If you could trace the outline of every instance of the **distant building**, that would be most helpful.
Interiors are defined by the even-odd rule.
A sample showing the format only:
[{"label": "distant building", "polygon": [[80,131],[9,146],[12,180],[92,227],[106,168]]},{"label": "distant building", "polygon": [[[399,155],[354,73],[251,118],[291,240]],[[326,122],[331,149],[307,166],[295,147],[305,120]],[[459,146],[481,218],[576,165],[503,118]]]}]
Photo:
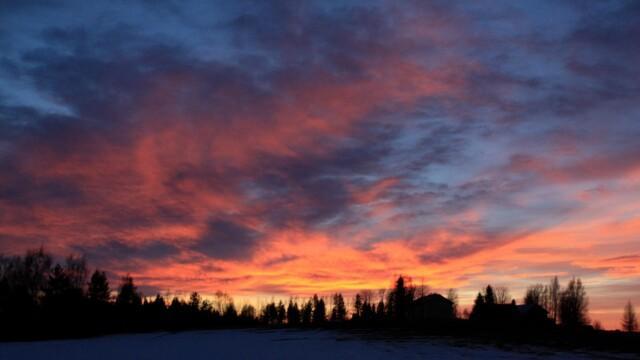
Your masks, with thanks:
[{"label": "distant building", "polygon": [[527,304],[523,305],[517,305],[517,316],[519,321],[523,322],[528,325],[535,326],[541,326],[546,325],[551,322],[548,316],[548,311],[539,305],[535,304]]},{"label": "distant building", "polygon": [[453,310],[454,303],[439,294],[433,293],[414,300],[412,310],[413,315],[412,318],[416,320],[443,319],[451,319],[455,318]]},{"label": "distant building", "polygon": [[547,310],[540,306],[535,304],[516,305],[514,301],[510,304],[484,304],[475,307],[470,319],[490,324],[494,326],[500,326],[515,325],[528,328],[535,327],[540,327],[550,325],[551,320],[549,320]]}]

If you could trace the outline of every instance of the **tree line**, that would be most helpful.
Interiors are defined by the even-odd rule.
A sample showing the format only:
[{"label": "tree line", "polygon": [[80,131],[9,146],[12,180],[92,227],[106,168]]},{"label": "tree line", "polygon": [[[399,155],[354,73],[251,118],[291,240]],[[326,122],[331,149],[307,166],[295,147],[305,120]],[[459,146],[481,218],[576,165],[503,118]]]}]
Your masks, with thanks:
[{"label": "tree line", "polygon": [[[336,293],[327,298],[316,295],[304,300],[272,301],[259,308],[246,304],[238,309],[230,295],[218,291],[211,299],[204,299],[195,291],[187,298],[173,297],[170,301],[159,294],[154,297],[145,297],[139,290],[131,276],[124,276],[114,289],[109,282],[105,272],[97,269],[90,274],[84,257],[69,256],[61,263],[54,263],[52,257],[41,248],[27,251],[24,256],[0,257],[0,336],[5,339],[80,336],[117,332],[171,330],[225,327],[284,326],[300,327],[323,326],[374,326],[422,324],[474,324],[482,327],[513,326],[534,328],[549,327],[577,328],[589,326],[588,299],[585,288],[579,278],[571,279],[563,289],[556,276],[549,284],[536,284],[528,288],[520,305],[510,296],[507,288],[488,285],[477,296],[470,314],[467,310],[459,313],[457,292],[451,288],[445,296],[428,292],[426,288],[413,286],[409,277],[399,276],[389,291],[362,291],[356,294],[349,309],[342,294]],[[622,328],[628,332],[638,331],[638,323],[633,306],[630,302],[625,306]]]}]

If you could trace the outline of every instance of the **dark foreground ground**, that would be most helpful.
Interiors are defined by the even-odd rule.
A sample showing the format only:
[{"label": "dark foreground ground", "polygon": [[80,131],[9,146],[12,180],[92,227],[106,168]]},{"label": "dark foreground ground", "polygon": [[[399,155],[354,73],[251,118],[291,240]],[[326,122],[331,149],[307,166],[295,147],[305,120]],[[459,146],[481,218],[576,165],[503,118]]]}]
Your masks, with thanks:
[{"label": "dark foreground ground", "polygon": [[638,355],[575,350],[551,350],[547,348],[528,345],[482,345],[474,341],[466,341],[459,338],[416,336],[394,336],[390,334],[375,334],[353,331],[319,330],[215,330],[172,333],[153,333],[106,336],[86,339],[25,342],[0,342],[0,359],[107,359],[111,360],[124,359],[312,359],[464,359],[472,358],[479,359],[635,359]]}]

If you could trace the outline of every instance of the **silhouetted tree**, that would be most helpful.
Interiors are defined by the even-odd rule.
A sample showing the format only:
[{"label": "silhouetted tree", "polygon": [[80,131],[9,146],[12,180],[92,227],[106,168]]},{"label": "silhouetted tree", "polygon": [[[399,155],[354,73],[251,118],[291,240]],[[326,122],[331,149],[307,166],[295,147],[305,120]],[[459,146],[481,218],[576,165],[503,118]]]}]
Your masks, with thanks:
[{"label": "silhouetted tree", "polygon": [[45,252],[43,247],[38,248],[40,249],[27,251],[24,259],[23,276],[24,276],[23,280],[27,287],[32,298],[37,301],[37,297],[40,295],[47,284],[47,276],[51,268],[52,262],[51,256]]},{"label": "silhouetted tree", "polygon": [[132,277],[127,275],[122,278],[122,282],[120,286],[119,292],[116,298],[116,305],[123,307],[135,307],[141,305],[142,301],[142,297],[138,292]]},{"label": "silhouetted tree", "polygon": [[286,310],[282,300],[280,300],[277,306],[277,323],[279,324],[283,324],[286,318]]},{"label": "silhouetted tree", "polygon": [[385,318],[385,305],[383,300],[381,299],[378,303],[376,309],[376,318],[379,320],[381,320]]},{"label": "silhouetted tree", "polygon": [[425,296],[429,294],[431,289],[430,288],[429,286],[424,284],[424,278],[421,279],[421,284],[415,287],[415,291],[414,296],[417,298]]},{"label": "silhouetted tree", "polygon": [[206,313],[210,315],[216,315],[218,314],[214,311],[212,302],[208,300],[203,300],[200,306],[200,311]]},{"label": "silhouetted tree", "polygon": [[287,308],[287,324],[291,326],[296,326],[300,324],[300,311],[297,304],[292,300],[294,299],[290,299]]},{"label": "silhouetted tree", "polygon": [[52,324],[57,324],[57,331],[61,334],[69,334],[78,331],[80,323],[92,318],[85,315],[85,300],[83,289],[84,277],[75,273],[73,268],[67,266],[63,267],[58,263],[53,269],[50,274],[43,301],[44,316],[47,320],[46,321]]},{"label": "silhouetted tree", "polygon": [[227,308],[228,304],[233,302],[233,299],[226,293],[221,291],[217,291],[214,295],[213,307],[215,312],[219,314],[223,314],[224,310]]},{"label": "silhouetted tree", "polygon": [[198,292],[192,292],[190,295],[188,305],[191,310],[191,311],[196,312],[200,310],[201,302],[201,297]]},{"label": "silhouetted tree", "polygon": [[363,304],[361,294],[357,293],[354,300],[354,311],[352,315],[352,319],[354,320],[358,320],[362,318]]},{"label": "silhouetted tree", "polygon": [[46,297],[49,303],[56,302],[58,307],[79,307],[83,301],[83,288],[86,278],[86,264],[83,258],[76,258],[69,256],[66,260],[66,264],[64,268],[59,265],[54,266],[54,270],[50,276],[46,292]]},{"label": "silhouetted tree", "polygon": [[153,305],[158,308],[165,309],[166,309],[166,304],[165,300],[163,296],[159,294],[157,294],[153,302]]},{"label": "silhouetted tree", "polygon": [[387,302],[387,306],[389,318],[396,321],[403,321],[407,319],[416,289],[411,286],[405,286],[405,278],[400,275],[396,282],[394,288],[388,295]]},{"label": "silhouetted tree", "polygon": [[65,272],[69,280],[71,285],[74,289],[78,289],[82,292],[84,286],[86,282],[87,274],[87,270],[86,261],[84,257],[76,257],[71,255],[66,258],[65,265]]},{"label": "silhouetted tree", "polygon": [[546,291],[547,297],[546,304],[542,305],[548,310],[551,319],[553,319],[554,323],[558,323],[558,318],[560,302],[561,294],[560,286],[557,275],[553,277]]},{"label": "silhouetted tree", "polygon": [[[376,318],[376,314],[375,310],[374,305],[370,303],[371,302],[365,300],[365,301],[362,306],[361,320],[366,321],[371,321],[375,319]],[[384,312],[384,304],[382,307],[382,311]]]},{"label": "silhouetted tree", "polygon": [[169,310],[174,313],[179,312],[183,305],[179,298],[174,296],[169,307]]},{"label": "silhouetted tree", "polygon": [[496,299],[494,291],[491,285],[487,285],[484,296],[484,303],[488,305],[492,305],[496,303]]},{"label": "silhouetted tree", "polygon": [[629,332],[633,332],[638,331],[638,322],[634,308],[630,301],[628,301],[625,307],[623,315],[622,324],[622,330]]},{"label": "silhouetted tree", "polygon": [[536,284],[528,287],[523,300],[524,304],[531,305],[536,305],[546,307],[544,306],[546,295],[547,297],[546,291],[546,287],[541,284]]},{"label": "silhouetted tree", "polygon": [[227,306],[223,314],[223,318],[226,322],[230,323],[236,320],[238,316],[238,315],[237,311],[233,302],[232,302],[227,305]]},{"label": "silhouetted tree", "polygon": [[261,318],[264,323],[271,325],[277,324],[278,322],[278,310],[276,305],[273,301],[264,307],[262,313]]},{"label": "silhouetted tree", "polygon": [[318,325],[324,323],[326,320],[326,308],[324,300],[316,295],[314,295],[313,298],[313,308],[312,321],[314,325]]},{"label": "silhouetted tree", "polygon": [[303,306],[301,310],[301,321],[303,325],[310,325],[312,321],[313,307],[312,300],[308,300]]},{"label": "silhouetted tree", "polygon": [[6,321],[6,317],[11,307],[10,304],[11,297],[13,294],[12,288],[9,280],[12,276],[12,269],[13,259],[4,257],[5,256],[0,255],[0,319]]},{"label": "silhouetted tree", "polygon": [[482,293],[479,292],[476,297],[474,301],[474,304],[470,315],[469,316],[470,319],[480,319],[485,311],[486,306],[485,297]]},{"label": "silhouetted tree", "polygon": [[241,308],[240,315],[240,319],[246,322],[247,321],[253,321],[256,317],[256,311],[255,309],[252,305],[246,304]]},{"label": "silhouetted tree", "polygon": [[73,297],[73,287],[69,278],[63,267],[58,264],[54,266],[53,270],[49,276],[48,284],[45,293],[44,302],[46,306],[55,312],[61,312],[64,306],[69,306],[70,299]]},{"label": "silhouetted tree", "polygon": [[495,303],[498,304],[506,304],[511,303],[512,299],[510,295],[507,287],[501,286],[497,286],[494,291],[495,297]]},{"label": "silhouetted tree", "polygon": [[567,288],[561,293],[559,311],[560,322],[564,326],[571,328],[588,324],[587,314],[588,310],[588,301],[585,290],[580,279],[573,278],[573,279],[569,281]]},{"label": "silhouetted tree", "polygon": [[165,301],[163,297],[158,293],[153,300],[145,298],[143,299],[142,312],[144,325],[148,326],[153,329],[164,327],[166,325],[167,317],[167,310]]},{"label": "silhouetted tree", "polygon": [[111,297],[111,292],[107,278],[105,272],[95,270],[89,282],[88,287],[87,293],[89,300],[96,304],[104,304],[108,303]]},{"label": "silhouetted tree", "polygon": [[[371,322],[377,318],[376,311],[376,305],[373,301],[373,292],[369,290],[363,290],[362,293],[362,310],[361,317],[363,321]],[[382,316],[384,316],[384,303],[382,309]],[[385,295],[381,294],[381,301],[384,296]]]},{"label": "silhouetted tree", "polygon": [[191,309],[185,301],[181,299],[176,296],[174,296],[171,301],[166,313],[169,323],[172,328],[182,328],[186,326],[190,326],[192,324],[189,324],[192,313]]},{"label": "silhouetted tree", "polygon": [[475,300],[474,301],[474,307],[478,307],[483,305],[485,304],[485,300],[484,296],[480,293],[478,293]]},{"label": "silhouetted tree", "polygon": [[458,317],[458,295],[456,290],[452,288],[450,290],[449,288],[447,295],[447,299],[452,302],[452,312],[454,317]]},{"label": "silhouetted tree", "polygon": [[160,317],[165,315],[164,314],[167,310],[165,301],[163,297],[159,294],[157,294],[153,302],[150,303],[149,307],[151,311],[152,316],[156,317]]},{"label": "silhouetted tree", "polygon": [[347,311],[346,308],[343,296],[339,293],[333,294],[333,307],[331,313],[330,320],[336,322],[340,322],[345,320]]},{"label": "silhouetted tree", "polygon": [[23,258],[18,256],[3,260],[2,282],[2,286],[5,292],[0,295],[0,302],[5,303],[0,305],[0,309],[4,308],[5,313],[10,317],[19,317],[28,313],[33,314],[35,308],[39,305],[47,287],[52,263],[51,256],[41,248],[34,250],[28,250]]},{"label": "silhouetted tree", "polygon": [[[202,300],[197,292],[192,292],[187,300],[174,297],[168,309],[163,297],[159,294],[154,298],[142,298],[130,276],[123,277],[113,306],[110,302],[110,287],[105,273],[97,269],[86,284],[86,261],[80,257],[69,256],[62,265],[51,266],[51,257],[40,249],[28,252],[24,257],[0,257],[0,336],[27,334],[37,328],[41,335],[54,330],[59,334],[91,334],[113,331],[151,331],[167,329],[177,330],[206,327],[256,324],[256,309],[250,305],[243,306],[239,315],[231,297],[223,292],[217,292],[214,301]],[[413,302],[416,295],[424,294],[409,284],[406,278],[400,276],[389,291],[381,290],[377,306],[371,291],[364,291],[355,295],[352,320],[362,324],[387,326],[393,324],[384,320],[404,321],[414,315]],[[530,312],[534,311],[533,318],[545,320],[541,309],[528,307],[517,308],[514,299],[509,306],[507,288],[488,286],[476,298],[471,317],[465,308],[462,317],[481,320],[483,328],[504,330],[530,326]],[[281,325],[285,322],[290,325],[322,325],[328,319],[325,301],[316,294],[300,307],[292,298],[286,307],[282,301],[268,303],[261,311],[260,320],[269,325]],[[557,315],[562,325],[569,328],[587,324],[587,296],[580,279],[573,278],[560,294]],[[555,277],[548,286],[538,284],[528,287],[524,300],[526,304],[534,304],[553,309],[553,287],[560,289]],[[329,318],[335,322],[346,321],[347,310],[342,293],[332,294]],[[626,331],[638,331],[638,321],[630,301],[625,308],[622,325]],[[450,289],[446,297],[457,306],[458,295],[454,289]],[[465,325],[460,321],[450,325],[454,328]],[[594,322],[594,328],[600,328],[599,322]]]}]

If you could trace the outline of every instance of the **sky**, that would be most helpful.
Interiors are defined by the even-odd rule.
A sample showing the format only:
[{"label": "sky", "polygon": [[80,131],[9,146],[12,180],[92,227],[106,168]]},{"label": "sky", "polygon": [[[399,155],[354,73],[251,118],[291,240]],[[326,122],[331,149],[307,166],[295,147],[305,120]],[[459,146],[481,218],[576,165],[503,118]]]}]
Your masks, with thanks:
[{"label": "sky", "polygon": [[196,290],[206,295],[221,289],[239,299],[299,296],[389,287],[396,275],[406,275],[437,292],[457,287],[464,308],[486,284],[509,287],[512,296],[520,302],[527,286],[558,276],[563,285],[573,276],[582,278],[590,299],[590,317],[608,328],[618,328],[624,305],[629,300],[640,306],[640,84],[640,2],[634,1],[201,1],[0,1],[0,253],[17,254],[41,245],[60,258],[71,253],[85,255],[90,265],[106,270],[113,284],[129,272],[146,294],[181,294]]}]

